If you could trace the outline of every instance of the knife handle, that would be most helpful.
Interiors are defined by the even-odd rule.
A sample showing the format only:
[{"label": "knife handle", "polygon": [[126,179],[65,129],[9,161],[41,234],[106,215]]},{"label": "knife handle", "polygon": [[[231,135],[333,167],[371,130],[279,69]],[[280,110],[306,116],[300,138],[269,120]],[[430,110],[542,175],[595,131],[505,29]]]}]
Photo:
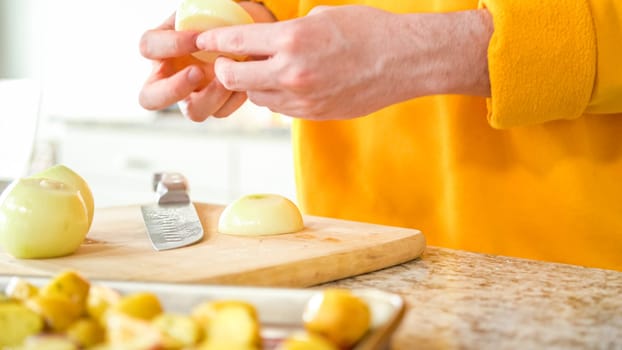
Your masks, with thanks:
[{"label": "knife handle", "polygon": [[181,173],[171,172],[166,172],[162,173],[158,173],[154,174],[154,187],[157,197],[158,204],[181,204],[190,203],[188,192],[187,180]]}]

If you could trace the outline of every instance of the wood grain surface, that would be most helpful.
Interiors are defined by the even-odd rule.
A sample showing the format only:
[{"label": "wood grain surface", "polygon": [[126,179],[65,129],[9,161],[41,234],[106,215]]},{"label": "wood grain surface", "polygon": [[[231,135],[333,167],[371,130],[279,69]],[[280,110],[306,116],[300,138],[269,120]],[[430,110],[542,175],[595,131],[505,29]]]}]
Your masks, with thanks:
[{"label": "wood grain surface", "polygon": [[304,216],[305,229],[297,233],[273,236],[253,237],[231,236],[217,233],[217,221],[224,206],[201,203],[194,203],[205,231],[205,238],[200,242],[188,247],[158,252],[153,249],[147,235],[139,205],[97,209],[92,227],[83,245],[73,255],[51,259],[27,260],[16,259],[0,250],[0,275],[51,276],[65,269],[75,269],[90,279],[160,282],[289,287],[304,287],[370,272],[418,258],[425,248],[425,237],[419,230],[378,225],[311,216]]}]

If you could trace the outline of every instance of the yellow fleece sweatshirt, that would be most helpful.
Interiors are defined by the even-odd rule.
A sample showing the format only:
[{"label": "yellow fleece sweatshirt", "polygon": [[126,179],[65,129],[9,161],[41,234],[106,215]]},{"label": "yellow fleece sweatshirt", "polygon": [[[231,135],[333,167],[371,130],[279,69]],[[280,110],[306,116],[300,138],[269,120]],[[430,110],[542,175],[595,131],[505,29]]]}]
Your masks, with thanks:
[{"label": "yellow fleece sweatshirt", "polygon": [[373,6],[397,13],[420,12],[443,12],[486,7],[492,14],[495,29],[488,52],[492,97],[488,99],[463,96],[435,96],[416,99],[391,106],[365,117],[344,121],[294,121],[293,129],[298,200],[304,213],[422,229],[431,245],[488,253],[622,270],[622,68],[622,0],[481,0],[364,1],[264,0],[265,5],[281,20],[304,15],[315,5],[361,4]]}]

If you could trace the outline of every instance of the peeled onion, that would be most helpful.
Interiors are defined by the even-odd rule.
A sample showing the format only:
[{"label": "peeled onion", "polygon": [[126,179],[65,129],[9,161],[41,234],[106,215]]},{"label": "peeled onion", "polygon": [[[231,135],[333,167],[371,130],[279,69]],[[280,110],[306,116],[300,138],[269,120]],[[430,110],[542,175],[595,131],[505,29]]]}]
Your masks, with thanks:
[{"label": "peeled onion", "polygon": [[218,229],[219,233],[238,235],[271,235],[298,232],[304,228],[303,218],[297,206],[290,200],[280,195],[274,194],[253,194],[244,196],[231,203],[224,209],[219,218]]}]

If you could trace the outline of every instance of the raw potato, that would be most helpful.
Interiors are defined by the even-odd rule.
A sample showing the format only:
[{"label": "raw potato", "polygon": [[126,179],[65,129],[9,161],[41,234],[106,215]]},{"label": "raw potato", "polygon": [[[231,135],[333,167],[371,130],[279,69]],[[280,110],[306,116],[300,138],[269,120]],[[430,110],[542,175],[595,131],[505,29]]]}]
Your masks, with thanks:
[{"label": "raw potato", "polygon": [[292,201],[278,194],[252,194],[241,197],[229,204],[223,211],[220,216],[218,224],[218,230],[220,233],[236,235],[271,235],[298,232],[304,228],[304,224],[302,216],[298,208]]},{"label": "raw potato", "polygon": [[80,317],[81,313],[79,306],[71,302],[68,298],[41,295],[37,295],[25,301],[24,305],[41,316],[43,317],[47,326],[52,330],[58,332],[64,331],[75,321]]},{"label": "raw potato", "polygon": [[189,316],[169,313],[163,313],[156,317],[152,322],[156,329],[160,330],[164,337],[163,342],[164,342],[163,346],[167,349],[176,349],[189,347],[199,342],[203,335],[201,329],[196,321]]},{"label": "raw potato", "polygon": [[107,335],[106,342],[110,349],[159,349],[163,343],[163,335],[149,322],[145,320],[132,317],[122,313],[113,311],[107,313],[106,321]]},{"label": "raw potato", "polygon": [[219,300],[213,301],[205,302],[197,306],[192,313],[192,317],[204,329],[205,335],[205,340],[200,349],[226,349],[225,345],[230,349],[255,349],[260,347],[261,343],[260,330],[260,326],[256,310],[253,305],[245,302],[232,300]]},{"label": "raw potato", "polygon": [[286,338],[279,346],[276,350],[340,350],[334,344],[325,338],[319,335],[306,332],[300,332]]},{"label": "raw potato", "polygon": [[80,313],[83,313],[86,309],[86,301],[88,297],[90,286],[90,282],[75,272],[73,271],[66,271],[55,276],[50,282],[40,289],[39,295],[53,297],[64,298],[75,304],[78,308]]},{"label": "raw potato", "polygon": [[87,314],[101,323],[104,323],[104,316],[106,311],[112,306],[117,304],[121,299],[120,293],[106,286],[100,285],[92,285],[89,291],[86,304]]},{"label": "raw potato", "polygon": [[158,298],[155,294],[147,292],[138,292],[124,296],[123,296],[119,302],[112,306],[110,310],[130,316],[135,318],[149,321],[164,311]]},{"label": "raw potato", "polygon": [[349,348],[362,338],[365,333],[369,330],[371,322],[371,314],[368,305],[360,298],[356,296],[346,289],[327,289],[313,296],[306,305],[303,315],[303,319],[304,325],[307,331],[319,334],[324,336],[341,348]]},{"label": "raw potato", "polygon": [[82,318],[71,324],[65,333],[68,339],[84,348],[93,346],[102,342],[105,340],[105,330],[101,324],[96,320],[92,318]]},{"label": "raw potato", "polygon": [[40,333],[44,327],[44,322],[41,316],[26,307],[18,302],[5,301],[0,303],[0,348],[7,346],[16,346],[21,344],[28,337]]},{"label": "raw potato", "polygon": [[[182,0],[176,11],[175,29],[179,31],[194,31],[201,32],[218,27],[242,24],[248,24],[253,23],[252,17],[240,6],[235,2],[231,0]],[[225,54],[216,52],[199,51],[192,54],[197,58],[206,62],[212,62],[220,55],[224,55],[234,59],[241,60],[245,58],[229,54]]]},{"label": "raw potato", "polygon": [[38,294],[38,288],[26,280],[22,278],[18,277],[14,277],[9,280],[6,289],[6,296],[14,298],[23,301]]}]

